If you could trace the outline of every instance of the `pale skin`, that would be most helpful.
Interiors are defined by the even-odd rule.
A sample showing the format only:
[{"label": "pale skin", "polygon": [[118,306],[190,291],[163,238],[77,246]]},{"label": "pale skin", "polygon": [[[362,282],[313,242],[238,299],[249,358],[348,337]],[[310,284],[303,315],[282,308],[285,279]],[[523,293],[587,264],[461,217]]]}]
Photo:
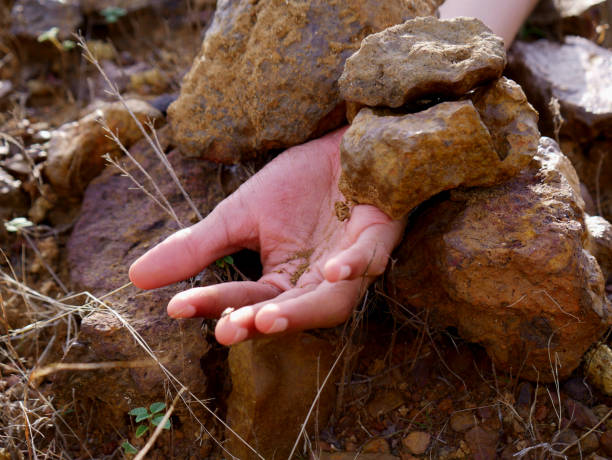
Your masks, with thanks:
[{"label": "pale skin", "polygon": [[[400,241],[406,222],[393,220],[374,206],[359,205],[352,208],[350,219],[340,222],[333,205],[344,200],[337,186],[340,170],[340,141],[346,127],[316,140],[289,149],[282,153],[215,208],[205,219],[191,227],[177,232],[139,258],[130,268],[130,280],[142,289],[152,289],[173,283],[195,275],[219,258],[245,248],[260,252],[264,275],[259,280],[232,282],[186,290],[173,297],[167,307],[168,314],[175,318],[207,317],[217,318],[230,307],[233,312],[220,318],[215,329],[216,338],[221,344],[230,345],[257,336],[335,326],[348,319],[368,285],[384,271],[392,251]],[[441,9],[442,18],[462,15],[479,17],[509,43],[536,1],[530,0],[501,1],[467,0],[448,0]]]}]

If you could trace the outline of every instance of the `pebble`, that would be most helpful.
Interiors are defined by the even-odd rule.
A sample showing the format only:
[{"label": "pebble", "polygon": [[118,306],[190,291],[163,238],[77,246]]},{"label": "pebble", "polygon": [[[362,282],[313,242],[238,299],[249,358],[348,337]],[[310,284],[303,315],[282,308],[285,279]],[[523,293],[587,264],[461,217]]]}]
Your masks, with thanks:
[{"label": "pebble", "polygon": [[402,444],[413,454],[418,455],[422,454],[426,452],[429,446],[431,440],[431,436],[429,433],[420,431],[410,432],[402,441]]},{"label": "pebble", "polygon": [[464,432],[476,425],[476,421],[475,417],[471,411],[465,411],[461,412],[457,412],[451,415],[450,420],[450,425],[453,431],[460,432]]},{"label": "pebble", "polygon": [[600,438],[599,440],[602,450],[608,455],[612,456],[612,430],[607,430],[609,431],[604,432]]}]

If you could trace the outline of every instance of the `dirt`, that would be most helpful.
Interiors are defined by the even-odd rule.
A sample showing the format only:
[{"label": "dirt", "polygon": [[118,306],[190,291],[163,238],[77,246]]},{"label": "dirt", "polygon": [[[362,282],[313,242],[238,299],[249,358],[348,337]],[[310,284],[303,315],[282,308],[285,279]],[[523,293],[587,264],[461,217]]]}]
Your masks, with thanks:
[{"label": "dirt", "polygon": [[[70,273],[67,244],[81,210],[81,195],[58,198],[43,172],[49,132],[88,114],[96,100],[112,101],[97,70],[83,59],[78,49],[58,49],[51,43],[11,34],[8,25],[13,1],[0,0],[0,166],[20,183],[19,203],[0,216],[7,218],[26,217],[35,225],[15,233],[0,226],[0,437],[0,459],[49,458],[80,459],[109,459],[130,458],[122,444],[127,441],[140,450],[150,434],[136,438],[136,422],[123,395],[109,391],[133,380],[154,388],[157,400],[137,400],[138,406],[164,400],[168,409],[173,399],[168,381],[131,368],[62,371],[30,382],[31,371],[62,361],[69,352],[85,357],[92,348],[76,339],[82,331],[112,343],[121,329],[99,330],[90,315],[95,308],[87,294],[75,295],[81,288]],[[407,309],[389,296],[383,279],[373,286],[351,322],[326,332],[312,331],[317,342],[325,340],[337,345],[334,357],[343,349],[339,362],[339,376],[333,379],[336,401],[326,402],[332,414],[327,424],[310,426],[294,458],[348,459],[356,458],[397,459],[431,458],[440,459],[549,459],[562,452],[570,458],[612,458],[612,398],[587,381],[582,365],[561,382],[553,358],[550,363],[551,384],[524,380],[496,368],[483,347],[464,341],[453,327],[441,328],[431,319],[428,309]],[[200,48],[201,38],[215,8],[212,2],[201,1],[171,2],[173,15],[165,15],[157,8],[136,9],[109,23],[96,11],[86,13],[82,31],[88,41],[112,44],[115,51],[103,66],[116,80],[123,95],[142,98],[164,114]],[[200,340],[209,347],[203,357],[192,356],[188,371],[194,381],[205,373],[201,398],[210,398],[211,413],[201,417],[206,423],[187,422],[197,401],[179,402],[171,418],[172,428],[157,439],[147,458],[229,459],[224,449],[231,437],[221,422],[228,416],[226,399],[232,388],[227,361],[228,350],[213,341],[214,322],[207,320],[185,326],[173,324],[157,346],[161,347],[175,326],[190,344]],[[131,250],[129,241],[121,248],[122,266],[104,266],[99,280],[87,280],[105,288],[96,293],[100,297],[121,286]],[[59,396],[53,385],[63,377],[88,383],[87,393],[96,404],[78,405],[80,394]],[[209,175],[218,177],[218,198],[233,187],[232,170],[210,166]],[[91,244],[87,258],[94,265],[105,257],[91,242],[102,243],[106,236],[96,232],[89,240],[83,232],[83,245]],[[300,262],[291,282],[307,270],[312,249],[297,253],[292,260]],[[126,182],[117,171],[106,173],[118,186],[106,194],[128,194]],[[160,310],[175,288],[154,295],[147,305]],[[258,270],[248,257],[235,256],[237,268],[246,273]],[[224,279],[235,272],[212,268],[206,283]],[[150,231],[157,239],[171,223],[151,220]],[[154,334],[168,323],[138,324],[144,334]],[[141,356],[136,344],[132,350],[115,350],[120,360]],[[129,296],[134,303],[145,302],[135,289]],[[284,392],[284,412],[292,409],[290,397]],[[300,366],[298,358],[284,365],[291,377],[291,366]],[[263,413],[276,404],[273,390]],[[338,219],[346,218],[346,207],[338,206]],[[149,243],[139,239],[137,251],[143,251]],[[197,217],[184,210],[185,219],[192,221]],[[608,332],[600,342],[612,345]],[[251,164],[246,168],[255,171],[261,164]],[[124,231],[141,231],[137,225]],[[612,296],[610,278],[607,295]]]}]

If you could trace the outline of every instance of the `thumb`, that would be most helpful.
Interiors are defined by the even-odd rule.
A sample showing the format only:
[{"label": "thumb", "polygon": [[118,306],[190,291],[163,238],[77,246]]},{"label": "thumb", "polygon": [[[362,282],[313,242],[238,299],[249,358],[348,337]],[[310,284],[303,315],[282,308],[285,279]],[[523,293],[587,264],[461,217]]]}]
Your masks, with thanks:
[{"label": "thumb", "polygon": [[219,258],[232,253],[246,246],[253,226],[248,217],[247,210],[242,208],[240,199],[234,194],[222,201],[211,213],[198,223],[175,233],[137,259],[131,266],[129,272],[130,280],[138,287],[144,289],[152,289],[183,280],[198,273],[204,268]]}]

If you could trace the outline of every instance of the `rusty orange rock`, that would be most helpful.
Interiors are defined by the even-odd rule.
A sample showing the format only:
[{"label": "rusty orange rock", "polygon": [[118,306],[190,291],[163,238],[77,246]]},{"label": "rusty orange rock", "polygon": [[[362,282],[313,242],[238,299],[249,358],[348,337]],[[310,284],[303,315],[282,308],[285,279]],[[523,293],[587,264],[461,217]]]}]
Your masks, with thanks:
[{"label": "rusty orange rock", "polygon": [[604,278],[596,260],[585,245],[589,238],[577,176],[570,163],[552,139],[542,138],[538,151],[530,167],[508,182],[493,187],[451,192],[449,200],[441,197],[413,218],[405,239],[396,255],[398,259],[390,275],[390,289],[401,303],[431,310],[430,319],[440,326],[456,326],[463,338],[483,344],[498,368],[536,380],[551,381],[556,372],[561,379],[568,376],[579,364],[583,354],[609,326],[612,310],[604,291]]},{"label": "rusty orange rock", "polygon": [[341,148],[342,174],[340,180],[340,189],[346,198],[358,203],[375,205],[395,219],[402,217],[419,204],[442,191],[458,187],[488,186],[507,180],[528,165],[537,148],[539,133],[537,127],[537,114],[528,103],[519,86],[507,79],[501,79],[473,95],[475,106],[469,100],[441,103],[415,114],[397,115],[385,110],[362,108],[343,137]]},{"label": "rusty orange rock", "polygon": [[169,107],[168,113],[178,144],[184,153],[226,163],[234,163],[274,148],[284,148],[301,143],[341,124],[344,120],[344,110],[337,86],[345,61],[357,48],[365,36],[418,15],[432,14],[441,0],[416,1],[394,0],[383,2],[364,0],[349,2],[338,0],[312,0],[305,2],[288,2],[284,0],[264,0],[256,2],[245,0],[226,0],[219,2],[215,16],[204,40],[201,51],[183,82],[179,99]]}]

